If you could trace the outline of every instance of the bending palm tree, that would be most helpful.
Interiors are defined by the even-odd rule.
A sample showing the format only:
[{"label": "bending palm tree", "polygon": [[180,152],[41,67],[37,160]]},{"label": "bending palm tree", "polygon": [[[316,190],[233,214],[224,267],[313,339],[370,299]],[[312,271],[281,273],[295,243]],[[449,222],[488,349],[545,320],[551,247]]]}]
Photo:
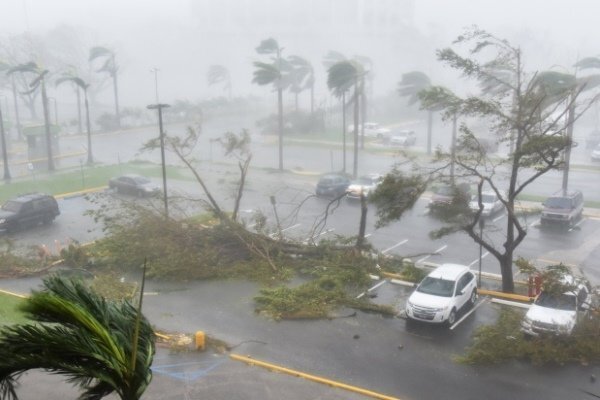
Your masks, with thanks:
[{"label": "bending palm tree", "polygon": [[289,82],[286,82],[288,78],[283,72],[289,71],[289,66],[287,62],[281,58],[282,49],[274,38],[270,38],[262,41],[256,50],[259,54],[270,54],[274,55],[271,63],[259,62],[258,61],[253,63],[256,69],[253,73],[253,78],[252,82],[262,86],[269,85],[273,85],[277,91],[278,97],[278,123],[279,155],[279,170],[283,171],[283,101],[282,94],[284,89],[288,86]]},{"label": "bending palm tree", "polygon": [[89,61],[91,62],[99,58],[104,58],[104,62],[97,72],[105,72],[109,74],[113,81],[113,87],[115,102],[115,115],[117,128],[120,128],[120,115],[118,93],[118,85],[117,81],[118,69],[115,58],[115,53],[107,48],[97,46],[90,49]]},{"label": "bending palm tree", "polygon": [[296,112],[298,109],[298,94],[306,89],[310,89],[310,101],[311,117],[314,111],[314,85],[315,83],[314,70],[309,61],[299,56],[291,55],[293,56],[288,57],[288,61],[292,69],[291,71],[292,89],[296,96]]},{"label": "bending palm tree", "polygon": [[89,165],[93,164],[93,158],[91,136],[91,132],[89,111],[89,107],[87,91],[89,84],[85,83],[81,78],[74,76],[65,76],[56,80],[56,86],[67,81],[73,83],[84,92],[84,101],[86,116],[86,121],[87,139],[88,145],[87,164]]},{"label": "bending palm tree", "polygon": [[353,126],[354,146],[353,178],[356,178],[358,174],[358,148],[359,104],[360,92],[361,88],[360,81],[364,73],[362,66],[355,61],[345,60],[333,64],[328,70],[328,77],[327,84],[329,88],[336,96],[340,96],[352,87],[354,88],[353,100],[354,102],[354,122]]},{"label": "bending palm tree", "polygon": [[45,69],[41,69],[37,64],[33,62],[19,65],[12,68],[7,71],[7,74],[11,75],[16,72],[25,73],[31,73],[35,75],[35,78],[31,81],[29,85],[31,89],[29,93],[33,92],[40,88],[42,97],[42,102],[44,117],[45,135],[47,155],[47,167],[49,171],[55,170],[55,166],[54,161],[52,145],[52,139],[50,127],[50,123],[48,109],[48,99],[46,91],[45,78],[49,71]]},{"label": "bending palm tree", "polygon": [[[337,89],[333,89],[333,95],[341,99],[342,109],[342,151],[343,165],[342,170],[345,174],[347,165],[346,160],[346,125],[346,91],[339,92]],[[342,61],[346,61],[346,57],[342,54],[338,52],[334,51],[329,51],[325,56],[323,60],[323,64],[327,71],[335,64]]]},{"label": "bending palm tree", "polygon": [[25,302],[23,309],[35,322],[29,324],[3,327],[0,331],[0,397],[4,399],[17,399],[15,388],[17,378],[25,371],[40,368],[52,373],[67,376],[68,380],[83,389],[81,399],[99,399],[113,392],[117,393],[122,400],[136,400],[140,398],[151,381],[152,375],[150,368],[155,350],[153,332],[149,323],[134,306],[127,302],[112,303],[98,296],[80,282],[55,276],[44,280],[45,290],[33,293]]}]

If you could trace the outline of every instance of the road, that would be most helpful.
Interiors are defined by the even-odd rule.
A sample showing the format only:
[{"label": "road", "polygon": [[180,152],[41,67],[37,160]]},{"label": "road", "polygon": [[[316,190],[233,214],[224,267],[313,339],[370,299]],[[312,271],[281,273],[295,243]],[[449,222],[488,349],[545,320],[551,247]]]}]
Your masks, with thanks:
[{"label": "road", "polygon": [[[178,284],[150,282],[144,311],[155,326],[168,330],[191,332],[201,329],[236,346],[233,351],[302,371],[366,388],[402,399],[466,399],[471,398],[504,399],[508,398],[537,399],[589,398],[581,390],[600,392],[600,387],[588,378],[598,372],[597,366],[572,366],[557,368],[539,368],[519,363],[500,366],[474,367],[458,364],[453,360],[470,342],[473,328],[496,320],[500,306],[486,303],[454,331],[359,312],[350,318],[351,310],[339,310],[337,319],[321,321],[289,321],[275,322],[254,314],[253,298],[259,289],[256,283],[226,281]],[[360,398],[355,395],[303,381],[242,366],[216,354],[170,354],[160,351],[154,365],[155,379],[146,398],[153,399],[208,397],[218,399],[242,398],[251,399]],[[286,173],[276,173],[256,168],[251,171],[242,206],[242,217],[249,221],[253,211],[260,210],[274,221],[269,195],[275,195],[285,237],[316,241],[338,235],[353,235],[357,232],[360,210],[358,204],[344,200],[328,219],[327,226],[316,233],[311,229],[327,203],[326,199],[312,198],[305,202],[296,218],[287,217],[303,199],[314,192],[317,177]],[[441,224],[426,213],[427,199],[423,198],[401,221],[376,230],[373,209],[369,213],[367,234],[370,242],[381,252],[409,257],[416,261],[455,262],[476,267],[479,260],[479,247],[463,234],[454,234],[439,240],[429,240],[429,232]],[[527,221],[528,236],[516,254],[537,261],[559,261],[577,265],[590,277],[600,280],[600,269],[596,261],[600,255],[600,221],[586,217],[574,230],[539,230],[535,218]],[[83,242],[99,237],[103,233],[83,211],[94,207],[84,196],[60,200],[61,215],[52,225],[17,233],[13,237],[19,245],[63,245],[71,237]],[[201,169],[220,201],[231,202],[231,186],[235,183],[234,166],[210,161],[205,152]],[[131,144],[150,136],[150,131],[129,136],[118,135],[95,147],[101,161],[127,160],[136,155]],[[386,283],[377,290],[374,301],[402,308],[410,289]],[[196,196],[201,192],[189,181],[169,181],[170,192]],[[0,281],[0,288],[26,292],[37,284],[35,280]],[[486,230],[501,238],[504,218],[500,213],[487,223]],[[498,267],[491,256],[484,256],[483,271],[498,272]],[[265,164],[275,160],[265,155],[274,147],[264,146],[265,154],[254,159]],[[317,169],[323,160],[318,157],[308,165],[300,165],[305,170]],[[107,193],[108,197],[134,201],[143,200]],[[48,390],[36,391],[38,384],[31,386],[32,396]],[[366,158],[375,164],[384,162],[375,156]],[[119,142],[117,157],[112,144],[117,138]],[[291,152],[306,153],[306,147],[299,147]],[[66,398],[58,390],[55,399]]]}]

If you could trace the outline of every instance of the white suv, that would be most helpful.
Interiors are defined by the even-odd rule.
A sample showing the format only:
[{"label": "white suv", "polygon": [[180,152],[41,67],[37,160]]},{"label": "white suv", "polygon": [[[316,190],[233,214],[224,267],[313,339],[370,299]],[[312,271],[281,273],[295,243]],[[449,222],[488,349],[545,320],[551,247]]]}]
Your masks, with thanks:
[{"label": "white suv", "polygon": [[563,282],[572,288],[563,293],[551,293],[543,291],[538,295],[536,299],[527,312],[521,323],[521,329],[526,335],[533,336],[539,336],[543,334],[558,335],[570,335],[572,332],[580,316],[587,313],[590,307],[591,296],[587,287],[584,283],[578,282],[571,276],[566,276]]},{"label": "white suv", "polygon": [[466,305],[474,305],[477,299],[477,286],[475,276],[467,266],[452,264],[444,264],[430,273],[417,287],[406,302],[406,316],[410,319],[434,323],[447,323],[452,326],[456,321],[457,312]]}]

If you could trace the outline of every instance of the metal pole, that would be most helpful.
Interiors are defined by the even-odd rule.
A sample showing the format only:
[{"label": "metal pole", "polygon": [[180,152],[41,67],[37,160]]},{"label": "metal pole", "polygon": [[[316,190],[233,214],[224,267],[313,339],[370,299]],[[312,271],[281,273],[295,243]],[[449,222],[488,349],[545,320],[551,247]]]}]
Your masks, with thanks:
[{"label": "metal pole", "polygon": [[166,169],[165,160],[164,137],[162,111],[163,108],[167,108],[170,106],[167,104],[156,104],[147,106],[148,109],[157,109],[159,118],[159,132],[161,155],[162,174],[163,186],[163,198],[165,213],[165,217],[168,218],[168,203],[167,190]]},{"label": "metal pole", "polygon": [[568,110],[568,117],[566,131],[565,133],[567,137],[568,143],[564,155],[564,164],[565,162],[563,173],[562,188],[563,196],[566,196],[568,191],[568,184],[570,164],[570,157],[572,145],[573,131],[575,108],[573,101]]},{"label": "metal pole", "polygon": [[[481,284],[482,264],[482,245],[480,242],[479,249],[479,263],[478,267],[479,271],[478,278],[478,287],[481,288]],[[483,237],[483,229],[485,224],[484,220],[482,216],[479,217],[480,238],[482,239]]]}]

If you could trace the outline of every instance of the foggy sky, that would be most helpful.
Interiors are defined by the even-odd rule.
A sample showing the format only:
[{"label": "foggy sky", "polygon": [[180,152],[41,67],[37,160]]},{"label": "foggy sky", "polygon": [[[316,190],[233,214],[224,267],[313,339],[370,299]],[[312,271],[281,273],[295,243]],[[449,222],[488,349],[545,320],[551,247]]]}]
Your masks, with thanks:
[{"label": "foggy sky", "polygon": [[[154,95],[154,77],[149,70],[156,66],[159,70],[159,89],[162,100],[186,99],[195,100],[224,94],[219,88],[207,87],[206,72],[210,64],[222,64],[230,68],[235,95],[270,95],[269,90],[251,84],[253,60],[259,59],[254,50],[261,39],[271,36],[279,40],[287,55],[298,54],[310,59],[315,66],[320,94],[325,95],[325,74],[320,61],[327,50],[338,50],[349,56],[357,54],[367,55],[373,59],[376,93],[382,94],[393,90],[402,73],[415,69],[423,70],[444,83],[453,79],[452,73],[443,69],[435,59],[435,49],[449,46],[451,42],[466,26],[474,24],[523,47],[528,69],[544,69],[556,64],[569,68],[578,58],[600,55],[600,44],[595,43],[600,34],[598,20],[600,2],[592,0],[496,0],[356,0],[359,4],[376,3],[393,7],[396,2],[410,5],[409,27],[424,37],[424,43],[402,43],[402,38],[379,40],[375,37],[362,38],[339,34],[312,32],[310,37],[294,36],[280,32],[264,30],[260,23],[245,28],[249,33],[231,37],[222,32],[207,32],[201,22],[212,15],[200,15],[205,9],[201,4],[212,3],[212,12],[218,12],[217,5],[227,3],[233,7],[245,0],[119,0],[3,0],[0,16],[0,36],[13,35],[28,32],[41,34],[62,25],[74,26],[89,32],[89,41],[117,50],[121,72],[122,104],[136,107],[153,101]],[[261,0],[282,4],[309,4],[309,0]],[[345,0],[334,1],[333,5],[343,5]]]}]

